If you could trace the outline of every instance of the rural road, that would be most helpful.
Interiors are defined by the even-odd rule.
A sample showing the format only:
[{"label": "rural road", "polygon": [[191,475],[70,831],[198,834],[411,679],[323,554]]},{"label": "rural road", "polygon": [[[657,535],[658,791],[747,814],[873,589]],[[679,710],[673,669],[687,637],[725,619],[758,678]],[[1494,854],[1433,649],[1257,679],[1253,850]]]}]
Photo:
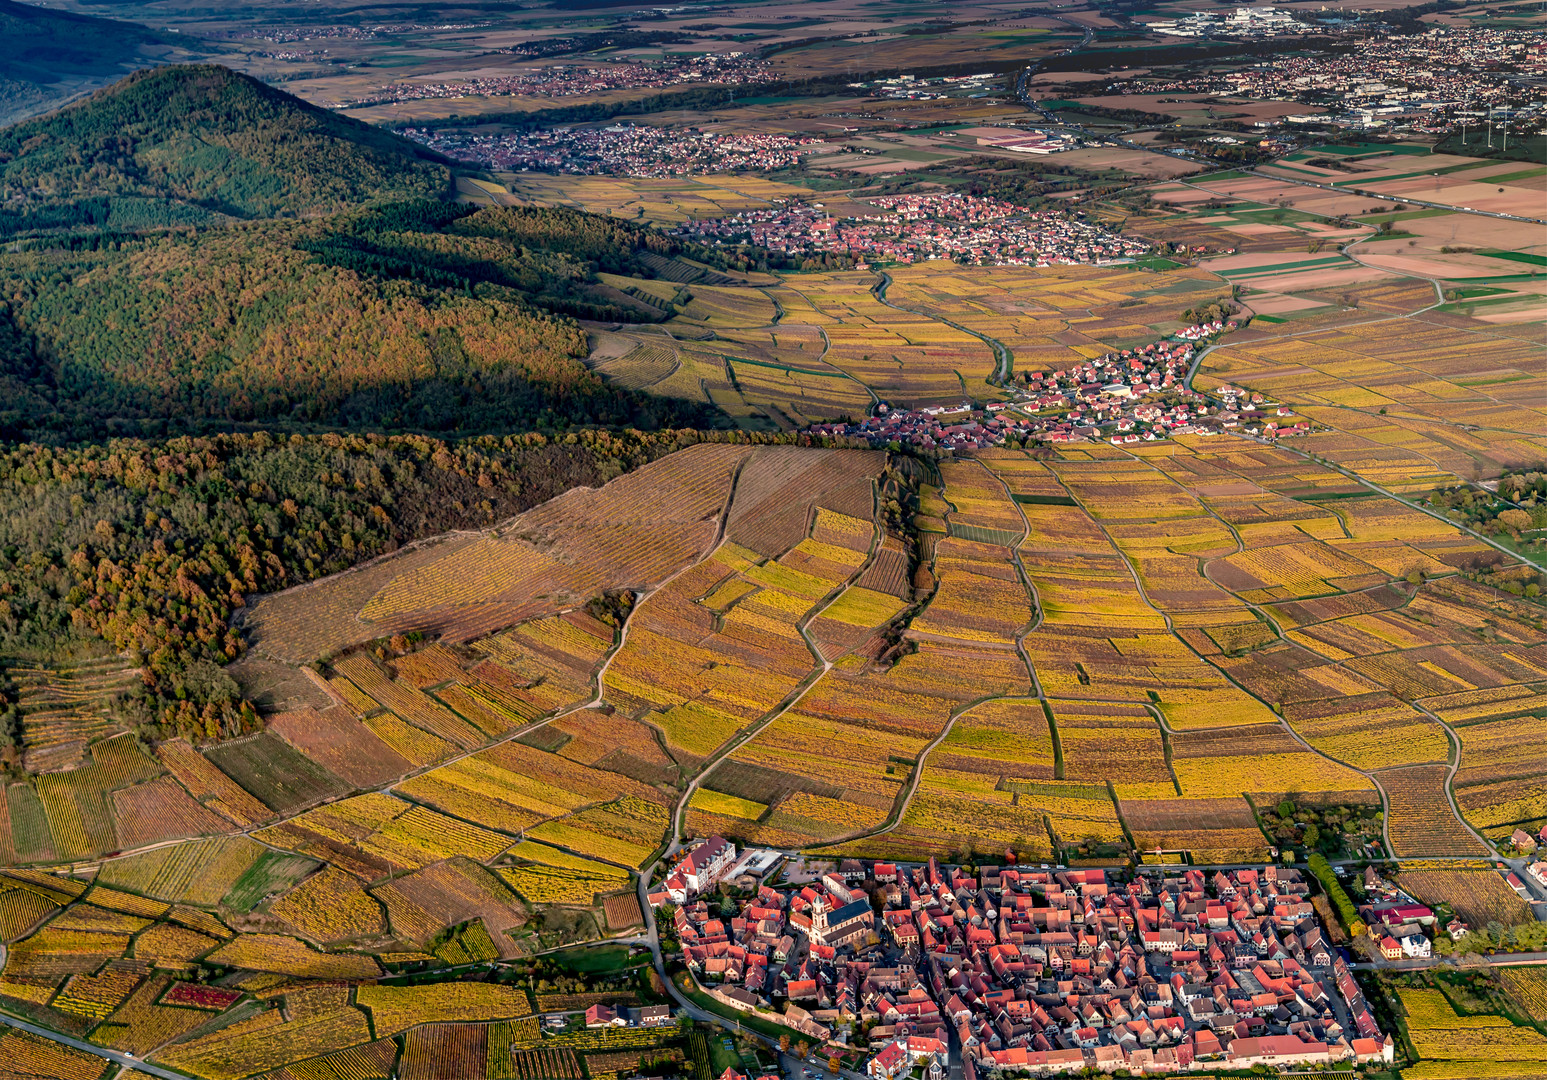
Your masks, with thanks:
[{"label": "rural road", "polygon": [[949,326],[980,340],[990,347],[996,359],[995,380],[1002,383],[1009,378],[1013,363],[1013,354],[1007,347],[997,340],[935,313],[906,308],[892,302],[886,298],[886,291],[893,282],[890,275],[882,271],[875,271],[881,280],[871,290],[878,301],[884,305],[897,310],[931,319]]},{"label": "rural road", "polygon": [[188,1074],[145,1063],[129,1055],[100,1047],[84,1041],[0,1012],[0,1024],[23,1031],[138,1071],[145,1074],[170,1080],[188,1080]]}]

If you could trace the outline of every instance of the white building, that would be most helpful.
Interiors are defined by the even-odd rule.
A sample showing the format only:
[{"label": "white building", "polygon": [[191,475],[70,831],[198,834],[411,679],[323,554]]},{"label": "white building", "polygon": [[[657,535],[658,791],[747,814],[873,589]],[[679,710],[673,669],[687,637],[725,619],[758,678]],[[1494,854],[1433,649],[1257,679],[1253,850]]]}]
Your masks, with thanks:
[{"label": "white building", "polygon": [[873,1080],[897,1080],[908,1075],[917,1063],[923,1062],[925,1080],[943,1080],[948,1066],[947,1046],[938,1039],[905,1035],[890,1042],[875,1055],[867,1065],[867,1075]]},{"label": "white building", "polygon": [[664,884],[664,891],[672,902],[681,904],[710,889],[726,876],[727,872],[736,861],[736,850],[733,844],[717,834],[693,847],[671,870]]}]

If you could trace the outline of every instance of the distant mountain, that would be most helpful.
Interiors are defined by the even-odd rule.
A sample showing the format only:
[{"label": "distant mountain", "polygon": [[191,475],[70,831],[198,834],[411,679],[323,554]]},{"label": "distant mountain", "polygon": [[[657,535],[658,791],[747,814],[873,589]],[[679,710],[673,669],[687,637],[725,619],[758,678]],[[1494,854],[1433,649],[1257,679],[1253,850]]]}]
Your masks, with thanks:
[{"label": "distant mountain", "polygon": [[223,67],[197,64],[140,71],[68,108],[0,131],[0,439],[84,440],[119,433],[222,429],[235,425],[448,431],[491,431],[586,424],[653,427],[714,425],[718,411],[618,389],[587,368],[588,335],[573,319],[658,321],[671,316],[672,303],[611,282],[618,278],[667,278],[678,292],[722,256],[643,226],[573,210],[475,206],[452,201],[451,170],[437,156],[393,134],[326,111]]},{"label": "distant mountain", "polygon": [[158,33],[136,23],[60,12],[5,0],[0,0],[0,125],[12,123],[54,108],[74,97],[109,84],[136,68],[164,62],[187,54],[179,35]]},{"label": "distant mountain", "polygon": [[323,110],[249,77],[215,65],[173,65],[137,72],[58,112],[0,130],[0,186],[7,208],[0,212],[0,237],[84,225],[123,230],[163,224],[199,224],[218,220],[305,216],[338,211],[370,202],[445,195],[451,174],[435,155],[396,135]]}]

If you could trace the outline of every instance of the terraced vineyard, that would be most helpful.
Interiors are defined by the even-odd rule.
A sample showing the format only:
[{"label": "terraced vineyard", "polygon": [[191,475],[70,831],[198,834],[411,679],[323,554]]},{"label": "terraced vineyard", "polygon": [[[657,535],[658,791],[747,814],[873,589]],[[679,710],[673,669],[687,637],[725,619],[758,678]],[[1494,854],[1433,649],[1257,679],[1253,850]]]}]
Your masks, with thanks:
[{"label": "terraced vineyard", "polygon": [[[75,737],[82,764],[5,787],[0,805],[0,935],[8,945],[0,996],[50,1025],[202,1075],[233,1079],[319,1057],[346,1071],[389,1059],[419,1072],[476,1060],[531,1012],[523,992],[448,984],[401,989],[369,985],[406,964],[470,965],[518,958],[571,936],[637,924],[634,885],[678,832],[829,854],[1218,863],[1267,859],[1276,841],[1257,826],[1257,805],[1380,807],[1386,842],[1413,890],[1487,922],[1524,917],[1495,873],[1446,866],[1490,851],[1478,833],[1547,814],[1530,779],[1547,638],[1534,607],[1457,571],[1492,550],[1455,527],[1350,486],[1342,473],[1273,448],[1182,436],[1154,455],[1091,445],[1035,455],[1011,448],[942,464],[920,484],[899,460],[874,451],[698,445],[592,491],[575,491],[495,529],[257,603],[249,623],[272,662],[326,642],[264,733],[208,746],[166,740],[149,753],[127,732]],[[35,716],[46,694],[64,703],[108,692],[122,671],[104,659],[72,671],[19,672]],[[511,1075],[566,1075],[579,1061],[508,1034]],[[196,961],[244,974],[208,991],[166,975]],[[175,1042],[217,1012],[231,1022]],[[885,507],[904,503],[917,512],[915,529]],[[73,861],[74,878],[46,871]]]}]

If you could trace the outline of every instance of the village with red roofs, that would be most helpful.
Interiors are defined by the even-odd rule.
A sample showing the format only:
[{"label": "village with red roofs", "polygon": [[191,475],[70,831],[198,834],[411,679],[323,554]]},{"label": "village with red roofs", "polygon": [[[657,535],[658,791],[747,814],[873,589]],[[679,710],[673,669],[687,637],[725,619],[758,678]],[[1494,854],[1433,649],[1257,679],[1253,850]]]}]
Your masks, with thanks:
[{"label": "village with red roofs", "polygon": [[[1299,869],[1269,865],[1232,869],[1142,868],[1134,872],[1021,865],[964,867],[843,859],[825,867],[801,860],[771,874],[758,869],[783,862],[776,852],[743,851],[717,835],[688,850],[648,898],[699,987],[721,1003],[811,1037],[864,1051],[869,1080],[1079,1073],[1087,1069],[1140,1073],[1392,1063],[1393,1047],[1310,900],[1311,885]],[[1393,923],[1430,913],[1390,906]]]}]

